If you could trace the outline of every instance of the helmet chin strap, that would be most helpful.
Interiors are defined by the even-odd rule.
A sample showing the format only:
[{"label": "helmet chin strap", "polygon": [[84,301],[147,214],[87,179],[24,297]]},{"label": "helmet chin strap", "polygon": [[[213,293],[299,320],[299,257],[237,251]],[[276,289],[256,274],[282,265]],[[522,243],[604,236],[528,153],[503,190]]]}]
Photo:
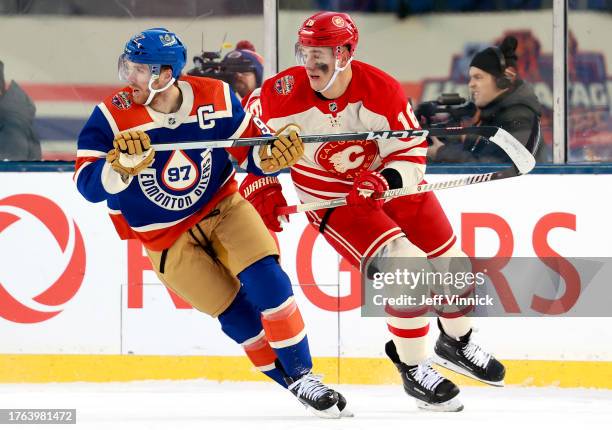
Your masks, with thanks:
[{"label": "helmet chin strap", "polygon": [[159,89],[154,89],[152,86],[153,82],[159,78],[159,75],[152,75],[150,79],[148,84],[148,88],[150,91],[150,93],[146,101],[146,102],[142,105],[147,106],[150,104],[157,93],[162,92],[169,88],[175,81],[174,77],[170,79],[170,80],[163,88]]},{"label": "helmet chin strap", "polygon": [[340,67],[339,65],[340,63],[340,59],[336,58],[335,63],[335,69],[333,74],[326,86],[322,89],[317,92],[322,93],[326,91],[332,86],[336,79],[339,73],[343,71],[348,67],[354,57],[351,56],[344,67]]}]

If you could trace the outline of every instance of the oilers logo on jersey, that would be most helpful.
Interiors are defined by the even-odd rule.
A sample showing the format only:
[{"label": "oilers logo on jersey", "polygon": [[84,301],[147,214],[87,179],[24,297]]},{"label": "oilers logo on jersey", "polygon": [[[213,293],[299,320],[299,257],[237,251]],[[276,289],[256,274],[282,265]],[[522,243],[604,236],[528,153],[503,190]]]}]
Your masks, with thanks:
[{"label": "oilers logo on jersey", "polygon": [[[143,170],[138,177],[140,187],[146,197],[155,204],[167,210],[180,211],[193,206],[205,192],[209,184],[211,176],[212,158],[212,150],[207,150],[201,153],[202,161],[199,167],[182,151],[175,151],[166,163],[161,173],[162,183],[158,182],[156,169],[150,168]],[[186,194],[178,194],[186,190],[191,190]]]}]

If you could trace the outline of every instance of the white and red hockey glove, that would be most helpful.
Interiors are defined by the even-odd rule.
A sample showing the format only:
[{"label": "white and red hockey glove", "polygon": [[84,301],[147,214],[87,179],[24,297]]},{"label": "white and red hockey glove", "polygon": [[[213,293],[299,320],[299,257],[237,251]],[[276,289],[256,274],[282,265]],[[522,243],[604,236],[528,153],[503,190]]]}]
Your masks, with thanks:
[{"label": "white and red hockey glove", "polygon": [[353,187],[347,196],[347,204],[355,216],[368,216],[373,211],[381,210],[385,201],[382,199],[378,200],[371,197],[374,192],[383,192],[388,190],[389,186],[386,179],[379,172],[373,171],[362,171],[353,182]]},{"label": "white and red hockey glove", "polygon": [[268,229],[280,233],[283,229],[281,225],[281,219],[288,223],[287,216],[279,216],[275,211],[279,207],[288,205],[282,193],[282,187],[277,177],[262,177],[252,174],[248,174],[246,178],[241,183],[239,189],[240,194],[252,204],[260,215]]}]

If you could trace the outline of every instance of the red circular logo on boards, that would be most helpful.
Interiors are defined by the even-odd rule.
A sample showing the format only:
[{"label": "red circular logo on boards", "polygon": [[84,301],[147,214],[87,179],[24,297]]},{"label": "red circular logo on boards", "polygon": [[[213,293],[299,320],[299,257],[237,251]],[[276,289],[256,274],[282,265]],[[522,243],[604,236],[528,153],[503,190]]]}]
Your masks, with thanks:
[{"label": "red circular logo on boards", "polygon": [[[23,303],[11,295],[9,287],[20,287],[14,285],[5,287],[0,280],[0,317],[16,323],[36,323],[48,320],[63,311],[56,307],[64,305],[73,298],[81,286],[85,274],[86,258],[84,242],[81,232],[74,221],[70,220],[59,206],[47,198],[32,194],[19,194],[0,199],[0,234],[12,225],[19,222],[31,222],[6,210],[6,208],[18,208],[30,214],[51,233],[61,253],[66,256],[67,263],[56,280],[43,291],[30,299],[38,305],[36,310]],[[37,266],[34,256],[32,261],[23,265],[36,272]],[[35,251],[37,244],[33,240],[28,246]]]},{"label": "red circular logo on boards", "polygon": [[320,146],[315,154],[315,161],[329,172],[342,179],[351,180],[355,178],[361,170],[366,170],[372,165],[378,154],[378,147],[375,141],[371,140],[364,141],[352,140],[347,141],[331,142],[324,143]]}]

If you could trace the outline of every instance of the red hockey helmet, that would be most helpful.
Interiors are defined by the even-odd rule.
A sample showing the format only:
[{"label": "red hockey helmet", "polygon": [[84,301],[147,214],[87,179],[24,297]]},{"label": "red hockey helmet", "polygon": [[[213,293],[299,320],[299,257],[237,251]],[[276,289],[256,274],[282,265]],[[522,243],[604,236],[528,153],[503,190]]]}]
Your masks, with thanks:
[{"label": "red hockey helmet", "polygon": [[350,56],[353,57],[358,41],[358,31],[356,26],[351,18],[348,14],[339,12],[319,12],[305,20],[298,31],[298,43],[303,46],[319,46],[332,47],[348,45]]}]

